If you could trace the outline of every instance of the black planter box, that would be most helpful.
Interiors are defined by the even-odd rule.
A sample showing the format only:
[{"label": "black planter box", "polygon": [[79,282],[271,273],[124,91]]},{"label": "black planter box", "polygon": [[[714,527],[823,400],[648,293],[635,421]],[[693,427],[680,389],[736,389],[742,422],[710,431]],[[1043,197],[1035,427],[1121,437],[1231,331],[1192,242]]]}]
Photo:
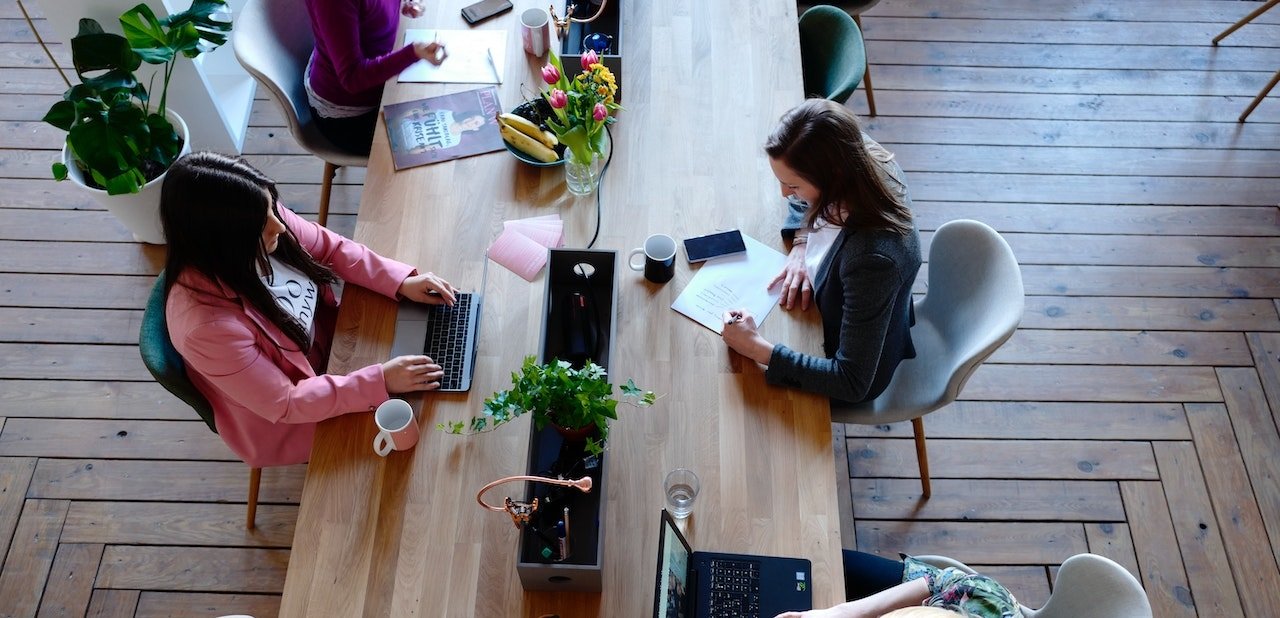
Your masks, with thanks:
[{"label": "black planter box", "polygon": [[[591,457],[584,453],[585,442],[566,441],[552,426],[531,429],[527,474],[575,479],[585,475],[592,477],[593,487],[589,493],[541,483],[526,483],[525,501],[539,498],[539,509],[530,521],[535,529],[522,532],[516,569],[525,590],[601,591],[602,580],[605,456]],[[617,251],[550,249],[544,299],[544,317],[540,346],[542,363],[557,358],[580,364],[586,357],[608,370],[616,330],[617,280]],[[561,558],[557,522],[563,519],[563,508],[569,507],[568,554]],[[592,323],[590,328],[584,328],[583,319]]]},{"label": "black planter box", "polygon": [[[615,98],[621,104],[623,89],[622,54],[622,41],[620,24],[621,0],[608,0],[600,17],[588,23],[571,22],[568,33],[561,41],[560,55],[567,72],[572,74],[581,68],[580,57],[586,50],[583,46],[584,37],[594,33],[599,33],[612,37],[612,43],[608,53],[600,56],[602,62],[615,76],[619,89]],[[591,17],[600,7],[590,0],[570,0],[560,5],[563,10],[557,14],[564,16],[563,9],[569,4],[576,4],[573,17],[584,19]]]}]

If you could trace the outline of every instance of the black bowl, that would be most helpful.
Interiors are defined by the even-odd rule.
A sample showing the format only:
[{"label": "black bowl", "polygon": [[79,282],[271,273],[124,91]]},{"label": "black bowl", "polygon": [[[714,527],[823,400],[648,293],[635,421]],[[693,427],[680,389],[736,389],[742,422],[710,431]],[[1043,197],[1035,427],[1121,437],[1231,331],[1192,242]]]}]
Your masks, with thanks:
[{"label": "black bowl", "polygon": [[[544,119],[552,115],[552,109],[545,99],[540,97],[523,103],[514,108],[511,113],[525,118],[538,125],[544,130],[549,130]],[[519,160],[530,165],[538,167],[551,167],[563,165],[565,148],[563,144],[557,145],[554,149],[561,158],[553,162],[543,162],[528,155],[503,140],[503,144],[509,152]]]}]

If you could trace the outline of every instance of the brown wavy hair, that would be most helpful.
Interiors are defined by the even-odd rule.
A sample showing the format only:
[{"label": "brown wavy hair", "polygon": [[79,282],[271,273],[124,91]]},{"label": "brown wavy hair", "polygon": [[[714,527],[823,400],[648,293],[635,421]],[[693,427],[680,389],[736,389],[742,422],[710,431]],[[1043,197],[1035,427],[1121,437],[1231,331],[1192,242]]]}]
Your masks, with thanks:
[{"label": "brown wavy hair", "polygon": [[[161,191],[161,217],[168,244],[166,264],[166,297],[183,271],[191,268],[213,281],[219,281],[232,289],[279,328],[304,351],[310,347],[310,339],[301,324],[278,305],[258,274],[271,272],[267,250],[261,239],[269,208],[280,218],[278,194],[275,182],[241,158],[206,151],[191,153],[180,158],[168,169]],[[339,279],[332,270],[316,261],[299,243],[291,230],[285,229],[272,256],[308,276],[319,285],[334,283]]]},{"label": "brown wavy hair", "polygon": [[854,229],[880,229],[906,234],[913,228],[911,211],[905,201],[894,194],[880,176],[862,138],[861,127],[855,115],[842,105],[826,99],[812,98],[785,113],[763,147],[768,156],[783,163],[819,190],[819,204],[811,204],[804,217],[804,224],[811,227],[820,218],[833,225]]}]

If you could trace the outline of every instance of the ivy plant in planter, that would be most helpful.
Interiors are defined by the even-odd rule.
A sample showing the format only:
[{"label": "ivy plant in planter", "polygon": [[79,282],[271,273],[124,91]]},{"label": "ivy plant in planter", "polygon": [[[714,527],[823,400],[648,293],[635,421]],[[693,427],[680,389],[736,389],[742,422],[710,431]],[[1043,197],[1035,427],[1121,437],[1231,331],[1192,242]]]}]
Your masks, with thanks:
[{"label": "ivy plant in planter", "polygon": [[[468,421],[453,421],[436,425],[438,430],[453,434],[479,433],[492,430],[528,412],[532,414],[536,430],[541,430],[549,423],[568,430],[590,430],[585,437],[587,453],[600,455],[608,435],[608,422],[617,419],[616,407],[620,400],[615,398],[604,368],[588,361],[582,369],[575,369],[569,362],[556,360],[540,365],[533,356],[527,356],[519,373],[512,373],[512,389],[497,392],[484,401],[482,413]],[[649,407],[656,401],[655,393],[638,388],[631,379],[621,386],[622,401],[638,407]]]},{"label": "ivy plant in planter", "polygon": [[[179,155],[183,141],[166,115],[167,91],[178,54],[192,59],[225,43],[231,28],[224,0],[195,0],[188,10],[160,18],[144,3],[121,14],[120,22],[124,35],[105,32],[95,19],[80,19],[78,34],[71,40],[72,62],[81,83],[70,87],[44,117],[44,121],[68,132],[66,146],[72,163],[82,169],[86,183],[105,190],[111,195],[137,193],[147,182],[163,174]],[[148,90],[134,73],[144,64],[163,65],[159,103],[153,110]],[[61,161],[53,164],[53,176],[59,180],[67,179],[68,167]]]}]

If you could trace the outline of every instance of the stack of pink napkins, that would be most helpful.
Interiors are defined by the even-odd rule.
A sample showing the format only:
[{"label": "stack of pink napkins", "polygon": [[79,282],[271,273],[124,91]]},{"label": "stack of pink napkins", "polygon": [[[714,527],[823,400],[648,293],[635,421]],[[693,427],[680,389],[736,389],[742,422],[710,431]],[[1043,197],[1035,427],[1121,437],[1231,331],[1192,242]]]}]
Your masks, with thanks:
[{"label": "stack of pink napkins", "polygon": [[563,222],[558,214],[548,215],[504,222],[504,230],[488,249],[488,257],[528,281],[532,281],[546,264],[548,257],[547,248],[563,247]]}]

